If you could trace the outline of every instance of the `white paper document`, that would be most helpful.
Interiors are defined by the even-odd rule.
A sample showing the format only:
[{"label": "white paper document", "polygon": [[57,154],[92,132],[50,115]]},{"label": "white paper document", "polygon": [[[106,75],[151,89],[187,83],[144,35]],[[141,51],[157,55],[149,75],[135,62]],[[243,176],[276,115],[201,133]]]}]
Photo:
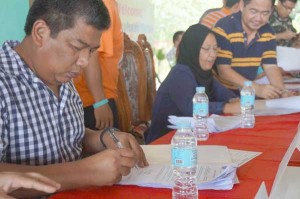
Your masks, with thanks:
[{"label": "white paper document", "polygon": [[300,89],[300,83],[296,84],[285,84],[285,88],[291,91],[299,91]]},{"label": "white paper document", "polygon": [[[197,151],[198,157],[197,158],[198,163],[196,179],[197,181],[197,186],[199,190],[207,189],[222,190],[227,190],[232,189],[233,185],[237,182],[236,173],[237,165],[241,165],[260,154],[257,152],[252,152],[237,150],[228,150],[226,146],[221,146],[209,145],[207,146],[198,146]],[[141,145],[145,153],[150,166],[145,168],[133,169],[129,175],[123,178],[119,184],[126,185],[135,185],[148,187],[165,188],[172,188],[173,186],[171,159],[171,145]],[[234,158],[234,162],[232,161],[231,154]]]},{"label": "white paper document", "polygon": [[[232,129],[239,128],[241,125],[241,121],[240,116],[222,116],[214,114],[212,114],[208,119],[207,121],[208,125],[208,129],[210,133],[217,132],[223,132]],[[172,124],[167,126],[172,129],[177,129],[176,124],[178,124],[178,122],[185,121],[190,122],[192,125],[193,127],[194,123],[193,118],[191,117],[179,117],[171,115],[170,117],[169,115],[168,121]]]},{"label": "white paper document", "polygon": [[239,150],[229,149],[229,152],[232,160],[235,165],[239,165],[237,166],[239,167],[243,165],[254,158],[263,153],[259,152],[257,152],[247,151]]},{"label": "white paper document", "polygon": [[[223,165],[232,164],[232,160],[229,151],[228,153],[228,149],[226,146],[212,145],[207,145],[203,146],[198,146],[197,149],[197,158],[198,164],[219,164]],[[149,163],[156,164],[170,164],[171,166],[171,146],[170,144],[168,145],[141,145]]]},{"label": "white paper document", "polygon": [[266,100],[266,106],[269,108],[274,108],[291,109],[295,109],[300,111],[300,96],[294,96],[292,97],[283,98],[268,100]]},{"label": "white paper document", "polygon": [[269,80],[267,76],[264,76],[258,79],[255,79],[255,83],[260,84],[270,84]]},{"label": "white paper document", "polygon": [[299,71],[300,69],[300,59],[299,57],[300,53],[300,49],[293,48],[289,47],[277,46],[277,59],[278,65],[286,71]]},{"label": "white paper document", "polygon": [[300,96],[294,96],[292,97],[282,98],[278,99],[266,100],[257,100],[255,104],[255,109],[254,111],[255,115],[259,116],[274,115],[283,115],[295,113],[300,112]]},{"label": "white paper document", "polygon": [[298,127],[298,130],[294,138],[285,154],[280,163],[275,179],[273,183],[272,189],[271,191],[270,198],[273,198],[274,194],[278,188],[280,182],[283,175],[285,171],[289,161],[296,147],[299,142],[300,138],[300,124]]},{"label": "white paper document", "polygon": [[[152,164],[149,167],[141,169],[133,169],[130,175],[123,177],[122,181],[118,184],[127,185],[137,185],[146,187],[165,188],[172,188],[174,180],[172,179],[173,175],[172,165]],[[229,166],[213,165],[198,165],[196,174],[196,178],[197,188],[200,190],[206,189],[225,190],[231,190],[234,184],[234,179],[236,172],[236,167],[228,165]]]}]

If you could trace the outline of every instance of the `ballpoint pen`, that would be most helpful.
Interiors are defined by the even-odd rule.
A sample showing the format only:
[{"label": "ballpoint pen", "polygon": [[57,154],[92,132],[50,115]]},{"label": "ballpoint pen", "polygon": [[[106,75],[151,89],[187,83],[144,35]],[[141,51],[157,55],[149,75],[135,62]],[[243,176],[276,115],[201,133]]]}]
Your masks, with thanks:
[{"label": "ballpoint pen", "polygon": [[[115,129],[113,128],[109,128],[108,131],[109,134],[119,149],[120,148],[124,148],[124,147],[117,137],[116,137],[114,133]],[[135,168],[138,169],[138,167],[135,163]]]}]

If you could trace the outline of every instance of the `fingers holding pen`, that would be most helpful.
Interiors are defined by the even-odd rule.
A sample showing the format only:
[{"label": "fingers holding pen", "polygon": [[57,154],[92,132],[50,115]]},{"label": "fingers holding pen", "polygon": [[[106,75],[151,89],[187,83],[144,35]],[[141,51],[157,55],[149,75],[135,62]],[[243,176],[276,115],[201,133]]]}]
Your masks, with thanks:
[{"label": "fingers holding pen", "polygon": [[131,135],[133,137],[129,140],[130,144],[130,145],[132,149],[136,155],[137,159],[137,165],[142,168],[148,166],[149,166],[149,164],[147,160],[144,152],[142,148],[138,143],[135,138]]},{"label": "fingers holding pen", "polygon": [[130,172],[132,167],[133,168],[136,164],[136,157],[135,153],[132,150],[124,148],[122,149],[117,149],[120,153],[120,162],[121,166],[120,168],[120,172],[122,175],[123,176],[127,176]]},{"label": "fingers holding pen", "polygon": [[116,148],[114,149],[108,149],[94,155],[88,157],[81,160],[78,167],[79,167],[84,175],[81,175],[81,180],[84,181],[86,180],[88,184],[100,186],[107,185],[112,185],[119,182],[123,178],[121,177],[129,174],[131,170],[134,166],[136,162],[135,154],[132,150],[124,148]]},{"label": "fingers holding pen", "polygon": [[[125,148],[132,150],[135,155],[136,162],[138,166],[142,168],[149,165],[148,161],[146,159],[144,152],[139,144],[136,140],[132,135],[128,133],[120,132],[115,131],[114,133],[118,140],[122,145]],[[111,137],[112,136],[106,135],[106,137],[104,137],[106,144],[108,148],[116,148],[118,147]]]}]

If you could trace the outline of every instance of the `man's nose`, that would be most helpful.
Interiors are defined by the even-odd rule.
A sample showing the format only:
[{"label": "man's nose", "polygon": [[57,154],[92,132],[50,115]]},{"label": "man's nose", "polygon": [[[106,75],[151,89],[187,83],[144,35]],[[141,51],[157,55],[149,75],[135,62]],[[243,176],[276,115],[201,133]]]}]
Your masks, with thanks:
[{"label": "man's nose", "polygon": [[84,68],[88,66],[89,62],[90,53],[88,49],[85,49],[81,51],[78,58],[77,63],[77,65],[81,67],[82,68]]}]

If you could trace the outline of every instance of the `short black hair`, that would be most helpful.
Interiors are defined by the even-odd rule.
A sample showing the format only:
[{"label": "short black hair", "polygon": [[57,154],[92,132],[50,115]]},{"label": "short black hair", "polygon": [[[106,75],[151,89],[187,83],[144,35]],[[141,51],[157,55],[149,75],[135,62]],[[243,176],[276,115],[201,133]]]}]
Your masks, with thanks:
[{"label": "short black hair", "polygon": [[173,38],[173,42],[175,45],[175,43],[178,39],[180,35],[184,34],[184,31],[178,31],[174,33]]},{"label": "short black hair", "polygon": [[37,20],[44,20],[47,24],[51,32],[51,37],[56,37],[59,32],[63,30],[73,28],[77,19],[82,18],[85,22],[85,23],[94,27],[99,30],[105,30],[109,28],[110,24],[110,20],[108,11],[104,4],[101,0],[35,0],[32,5],[27,16],[26,23],[24,29],[27,37],[30,35],[34,24]]},{"label": "short black hair", "polygon": [[278,0],[282,3],[283,3],[287,1],[290,1],[294,3],[297,3],[297,0]]},{"label": "short black hair", "polygon": [[[245,6],[250,3],[251,0],[243,0],[244,4],[244,6]],[[272,6],[274,6],[275,2],[275,0],[271,0],[272,2]]]},{"label": "short black hair", "polygon": [[227,0],[225,6],[229,8],[232,8],[235,4],[239,3],[240,0]]}]

